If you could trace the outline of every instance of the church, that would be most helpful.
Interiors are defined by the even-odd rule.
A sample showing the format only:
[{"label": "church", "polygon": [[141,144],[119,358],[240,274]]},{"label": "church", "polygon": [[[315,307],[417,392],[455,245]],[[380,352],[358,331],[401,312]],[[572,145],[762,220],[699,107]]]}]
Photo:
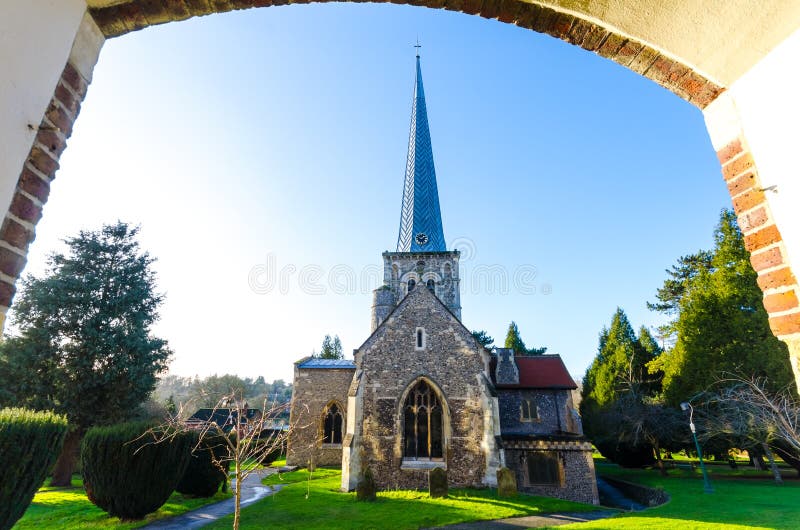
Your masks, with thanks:
[{"label": "church", "polygon": [[571,391],[576,387],[559,355],[516,356],[510,349],[485,349],[461,322],[459,251],[446,249],[419,57],[416,57],[416,77],[397,251],[383,253],[384,284],[373,291],[370,337],[355,351],[353,361],[307,357],[295,362],[287,465],[342,466],[342,491],[352,491],[367,468],[371,470],[379,489],[425,489],[430,469],[444,468],[450,487],[496,487],[498,470],[503,467],[513,470],[520,491],[588,503],[599,504],[590,442],[584,437],[579,416],[573,406]]}]

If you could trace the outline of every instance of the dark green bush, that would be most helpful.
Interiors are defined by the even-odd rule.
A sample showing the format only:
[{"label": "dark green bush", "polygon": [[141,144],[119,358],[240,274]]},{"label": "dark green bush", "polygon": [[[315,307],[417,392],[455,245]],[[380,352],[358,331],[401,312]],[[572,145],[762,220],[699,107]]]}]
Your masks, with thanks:
[{"label": "dark green bush", "polygon": [[196,433],[192,435],[192,447],[196,447],[191,457],[187,468],[176,488],[182,494],[200,497],[212,497],[226,480],[230,463],[228,459],[228,446],[223,435],[206,436],[198,446],[199,437]]},{"label": "dark green bush", "polygon": [[164,437],[161,431],[150,431],[152,424],[140,422],[133,422],[106,427],[96,427],[89,430],[84,438],[81,450],[81,463],[85,487],[89,500],[109,514],[126,520],[139,519],[161,507],[170,496],[186,469],[191,455],[192,437],[190,433],[177,433],[163,441],[158,441]]},{"label": "dark green bush", "polygon": [[655,461],[654,450],[651,444],[643,443],[636,446],[622,442],[611,442],[603,440],[593,442],[601,454],[606,458],[622,467],[629,468],[641,468],[654,465]]},{"label": "dark green bush", "polygon": [[37,412],[16,408],[0,410],[0,529],[5,530],[10,528],[24,513],[31,502],[36,491],[42,484],[60,451],[68,428],[66,417],[49,412]]}]

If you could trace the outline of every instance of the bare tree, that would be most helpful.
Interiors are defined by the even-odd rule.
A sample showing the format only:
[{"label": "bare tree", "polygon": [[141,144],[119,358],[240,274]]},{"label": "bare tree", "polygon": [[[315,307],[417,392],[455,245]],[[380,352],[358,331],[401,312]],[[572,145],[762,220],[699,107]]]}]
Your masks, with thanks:
[{"label": "bare tree", "polygon": [[705,416],[707,428],[706,438],[723,435],[742,442],[749,442],[768,457],[776,482],[781,483],[782,479],[772,453],[772,447],[781,453],[800,454],[800,402],[792,386],[778,391],[770,391],[767,382],[764,378],[747,378],[735,377],[721,381],[723,389],[707,398],[705,404]]},{"label": "bare tree", "polygon": [[[199,439],[192,450],[211,449],[213,464],[226,474],[231,464],[234,469],[232,477],[234,498],[234,516],[233,529],[238,530],[240,521],[242,482],[259,469],[260,464],[276,453],[284,453],[286,445],[292,426],[282,417],[288,409],[289,403],[270,402],[265,399],[261,409],[252,409],[239,392],[232,392],[218,399],[207,419],[191,419],[184,421],[182,412],[168,418],[166,424],[150,430],[157,437],[154,443],[166,442],[178,433],[192,431],[197,433]],[[221,444],[223,451],[217,451]]]}]

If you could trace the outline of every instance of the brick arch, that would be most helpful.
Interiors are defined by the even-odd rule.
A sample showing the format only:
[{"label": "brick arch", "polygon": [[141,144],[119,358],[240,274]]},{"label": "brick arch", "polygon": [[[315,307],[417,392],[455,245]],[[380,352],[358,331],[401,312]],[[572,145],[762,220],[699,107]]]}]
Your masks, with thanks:
[{"label": "brick arch", "polygon": [[[681,61],[647,43],[618,32],[599,21],[544,5],[540,0],[392,0],[401,3],[461,12],[516,25],[555,37],[611,60],[655,82],[703,110],[731,197],[764,297],[764,303],[773,333],[788,344],[797,382],[800,387],[800,284],[790,265],[782,236],[771,212],[768,193],[760,183],[756,165],[741,127],[732,133],[730,126],[719,122],[740,120],[735,105],[726,103],[725,88]],[[35,229],[63,152],[90,82],[92,65],[81,67],[79,54],[71,54],[40,125],[28,125],[38,133],[20,174],[11,204],[0,227],[0,325],[13,300],[16,281],[24,268],[28,247],[35,237]],[[287,4],[290,0],[118,0],[111,7],[95,8],[88,11],[91,22],[105,38],[112,38],[153,25],[234,10]]]},{"label": "brick arch", "polygon": [[[657,83],[702,109],[723,92],[724,88],[695,71],[687,65],[657,50],[648,44],[606,27],[594,20],[538,3],[521,0],[377,0],[381,2],[402,3],[417,6],[454,11],[500,21],[549,35],[609,59]],[[90,13],[106,38],[116,37],[151,26],[217,13],[260,7],[311,3],[309,0],[150,0],[129,0],[124,3],[109,7],[90,9]],[[327,2],[336,0],[320,0]]]}]

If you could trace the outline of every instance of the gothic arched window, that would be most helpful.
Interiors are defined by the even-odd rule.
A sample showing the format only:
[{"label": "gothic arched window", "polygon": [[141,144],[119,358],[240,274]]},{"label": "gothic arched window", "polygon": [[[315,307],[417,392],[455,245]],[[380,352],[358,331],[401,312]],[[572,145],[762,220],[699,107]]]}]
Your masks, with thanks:
[{"label": "gothic arched window", "polygon": [[414,288],[416,284],[416,281],[412,278],[413,279],[409,279],[407,284],[408,290],[408,292],[411,292]]},{"label": "gothic arched window", "polygon": [[332,403],[327,409],[323,419],[323,444],[342,444],[342,437],[343,415],[338,404]]},{"label": "gothic arched window", "polygon": [[435,292],[435,283],[433,279],[428,279],[426,285],[428,289],[432,292]]},{"label": "gothic arched window", "polygon": [[433,389],[424,381],[420,381],[409,393],[404,406],[403,438],[404,442],[403,457],[413,459],[443,459],[443,416],[442,405]]}]

